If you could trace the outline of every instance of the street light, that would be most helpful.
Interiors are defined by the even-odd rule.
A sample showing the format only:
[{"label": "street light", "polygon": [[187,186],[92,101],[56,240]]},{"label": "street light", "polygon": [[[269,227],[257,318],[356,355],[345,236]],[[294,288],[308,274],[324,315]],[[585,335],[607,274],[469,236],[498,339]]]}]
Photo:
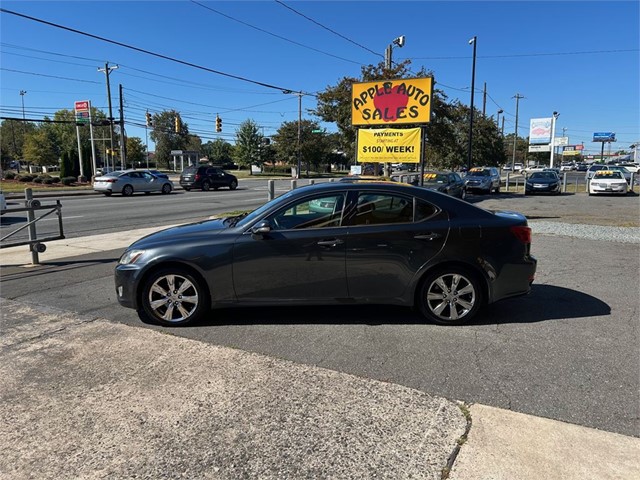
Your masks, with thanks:
[{"label": "street light", "polygon": [[500,114],[504,113],[503,112],[503,109],[499,109],[497,112],[496,125],[499,129],[499,124]]},{"label": "street light", "polygon": [[468,155],[468,170],[470,170],[472,166],[472,145],[473,127],[474,105],[475,74],[477,40],[477,36],[474,36],[468,43],[473,45],[473,53],[472,72],[471,95],[470,118],[469,136]]},{"label": "street light", "polygon": [[20,90],[19,95],[20,93],[22,104],[22,111],[23,121],[25,121],[25,117],[24,100],[24,95],[28,92],[24,90]]},{"label": "street light", "polygon": [[405,36],[401,35],[393,40],[391,44],[389,44],[385,52],[385,69],[391,69],[392,65],[392,55],[393,45],[397,45],[400,48],[404,46],[405,42]]}]

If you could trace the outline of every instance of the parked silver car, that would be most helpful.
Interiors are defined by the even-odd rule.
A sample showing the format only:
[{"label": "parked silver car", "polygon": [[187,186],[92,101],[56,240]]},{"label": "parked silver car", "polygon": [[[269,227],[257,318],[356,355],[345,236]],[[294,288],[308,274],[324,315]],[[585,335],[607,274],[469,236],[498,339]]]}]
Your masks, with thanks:
[{"label": "parked silver car", "polygon": [[465,185],[467,193],[477,191],[483,193],[500,192],[500,185],[501,179],[497,168],[493,167],[475,167],[470,170],[465,177]]},{"label": "parked silver car", "polygon": [[173,189],[173,185],[171,181],[167,179],[158,177],[146,171],[140,171],[130,170],[128,171],[119,171],[95,178],[93,184],[93,189],[108,196],[114,193],[120,193],[124,196],[130,196],[137,192],[151,193],[152,192],[159,192],[163,194],[169,194]]}]

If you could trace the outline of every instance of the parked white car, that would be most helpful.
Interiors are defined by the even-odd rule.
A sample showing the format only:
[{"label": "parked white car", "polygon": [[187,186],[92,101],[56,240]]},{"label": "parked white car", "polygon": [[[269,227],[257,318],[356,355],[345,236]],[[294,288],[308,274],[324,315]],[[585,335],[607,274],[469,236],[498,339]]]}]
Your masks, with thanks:
[{"label": "parked white car", "polygon": [[128,170],[130,171],[117,171],[94,179],[93,188],[96,191],[109,196],[113,193],[120,193],[124,196],[130,196],[137,192],[142,192],[146,193],[155,192],[159,192],[163,194],[169,194],[173,189],[173,185],[170,180],[156,176],[146,171]]},{"label": "parked white car", "polygon": [[594,174],[589,183],[589,188],[588,193],[590,196],[596,194],[615,194],[626,195],[628,191],[628,185],[622,172],[617,170],[599,170],[594,172]]}]

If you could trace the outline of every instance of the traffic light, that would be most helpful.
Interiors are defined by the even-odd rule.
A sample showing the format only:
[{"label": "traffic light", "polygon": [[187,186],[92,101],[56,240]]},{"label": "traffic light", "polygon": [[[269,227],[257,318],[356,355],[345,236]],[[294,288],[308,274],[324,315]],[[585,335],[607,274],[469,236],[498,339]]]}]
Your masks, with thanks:
[{"label": "traffic light", "polygon": [[180,120],[178,116],[176,116],[175,119],[175,133],[179,133],[180,131]]},{"label": "traffic light", "polygon": [[222,119],[217,114],[216,119],[216,132],[218,132],[218,133],[222,131]]},{"label": "traffic light", "polygon": [[146,112],[146,125],[147,127],[151,127],[153,125],[152,116],[149,112]]}]

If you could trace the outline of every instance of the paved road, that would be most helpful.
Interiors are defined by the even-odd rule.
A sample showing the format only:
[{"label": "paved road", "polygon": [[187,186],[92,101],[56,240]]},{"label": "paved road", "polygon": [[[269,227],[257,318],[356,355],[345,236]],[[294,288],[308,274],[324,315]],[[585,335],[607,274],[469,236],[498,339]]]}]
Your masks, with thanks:
[{"label": "paved road", "polygon": [[[208,320],[194,327],[169,330],[172,334],[353,374],[367,378],[393,382],[447,398],[480,403],[629,435],[640,436],[638,399],[640,363],[637,352],[639,342],[638,271],[638,245],[534,234],[533,251],[540,261],[537,279],[531,296],[504,301],[485,310],[474,325],[450,328],[423,324],[421,318],[408,309],[386,307],[270,308],[213,311]],[[2,274],[2,297],[96,315],[129,325],[141,325],[134,312],[117,306],[111,273],[121,249],[57,262],[36,269],[4,268]],[[621,199],[574,197],[570,208],[580,209],[588,198],[591,208],[614,200],[627,201],[623,206],[637,213],[638,197]],[[570,211],[556,211],[552,216],[553,199],[537,198],[530,204],[557,221],[574,216]],[[501,208],[509,208],[508,196],[482,199],[481,206],[500,201]],[[601,217],[613,217],[611,210],[601,209]]]}]

